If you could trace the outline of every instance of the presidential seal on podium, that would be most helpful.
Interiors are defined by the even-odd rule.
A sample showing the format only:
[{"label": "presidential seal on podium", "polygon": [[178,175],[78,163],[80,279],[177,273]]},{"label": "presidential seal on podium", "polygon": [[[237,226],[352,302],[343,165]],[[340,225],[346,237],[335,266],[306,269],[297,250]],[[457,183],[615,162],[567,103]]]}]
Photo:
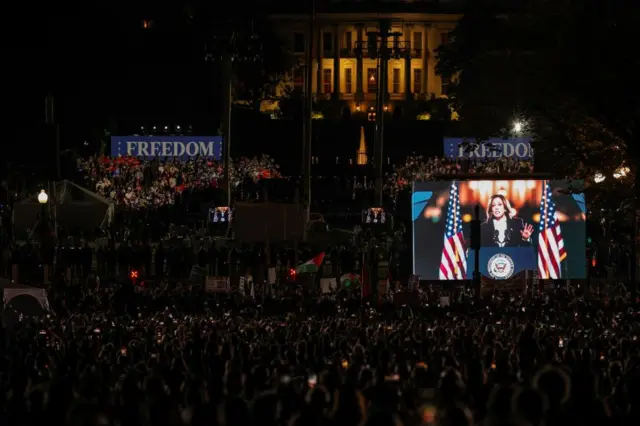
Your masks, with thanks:
[{"label": "presidential seal on podium", "polygon": [[507,255],[502,253],[498,253],[491,257],[489,260],[487,267],[490,276],[495,279],[501,280],[510,278],[513,274],[515,269],[514,263],[511,257]]}]

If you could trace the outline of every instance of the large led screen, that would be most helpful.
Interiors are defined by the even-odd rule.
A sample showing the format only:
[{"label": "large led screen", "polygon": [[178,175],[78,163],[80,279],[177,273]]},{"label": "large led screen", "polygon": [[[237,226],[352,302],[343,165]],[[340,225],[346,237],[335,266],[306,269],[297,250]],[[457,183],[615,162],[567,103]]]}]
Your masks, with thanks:
[{"label": "large led screen", "polygon": [[470,223],[474,215],[475,206],[479,205],[479,217],[481,224],[479,259],[479,268],[482,275],[495,279],[506,279],[525,270],[537,270],[540,279],[586,278],[585,245],[586,241],[585,220],[585,199],[582,191],[583,181],[527,180],[480,181],[452,181],[418,182],[413,185],[412,201],[414,273],[427,280],[449,280],[472,279],[474,270],[474,250],[469,249],[470,241]]}]

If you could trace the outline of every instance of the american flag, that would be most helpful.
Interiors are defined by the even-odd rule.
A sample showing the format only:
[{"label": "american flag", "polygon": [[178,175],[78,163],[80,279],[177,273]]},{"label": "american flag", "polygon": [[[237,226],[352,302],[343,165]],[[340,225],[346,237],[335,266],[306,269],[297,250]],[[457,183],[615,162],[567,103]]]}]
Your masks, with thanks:
[{"label": "american flag", "polygon": [[444,244],[439,271],[439,278],[442,280],[455,280],[466,279],[467,264],[466,261],[466,250],[462,227],[462,220],[460,212],[460,202],[458,189],[455,180],[451,185],[448,208]]},{"label": "american flag", "polygon": [[544,192],[541,199],[540,212],[540,224],[538,240],[538,263],[539,275],[541,279],[559,279],[561,276],[561,262],[566,258],[567,254],[565,250],[559,222],[557,221],[555,204],[552,198],[552,192],[549,183],[545,182]]}]

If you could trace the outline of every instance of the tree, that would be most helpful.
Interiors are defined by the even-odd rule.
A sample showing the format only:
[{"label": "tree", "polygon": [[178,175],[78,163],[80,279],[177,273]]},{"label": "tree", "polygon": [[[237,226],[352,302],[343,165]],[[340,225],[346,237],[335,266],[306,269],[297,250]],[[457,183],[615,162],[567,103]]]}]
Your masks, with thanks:
[{"label": "tree", "polygon": [[217,72],[221,72],[222,59],[225,53],[230,53],[233,58],[233,96],[237,106],[259,112],[262,101],[275,101],[277,92],[276,88],[285,81],[287,72],[293,68],[294,57],[287,47],[274,31],[273,24],[268,20],[269,4],[258,4],[247,9],[246,4],[238,2],[226,6],[223,14],[219,5],[213,2],[202,0],[194,0],[188,9],[193,35],[197,44],[205,48],[207,59],[217,65]]},{"label": "tree", "polygon": [[[561,151],[570,153],[573,163],[567,163],[566,158],[555,155],[569,171],[583,165],[580,171],[583,176],[591,178],[595,172],[611,174],[623,165],[630,168],[629,176],[636,178],[634,156],[637,151],[637,123],[640,116],[640,107],[627,93],[640,93],[640,83],[635,77],[640,69],[640,59],[623,41],[638,39],[640,12],[620,0],[600,3],[581,0],[522,0],[517,7],[506,8],[503,1],[469,1],[464,16],[450,36],[451,43],[437,49],[438,73],[453,80],[450,89],[450,100],[463,121],[479,136],[484,137],[497,133],[515,120],[523,117],[536,136],[536,149],[539,154]],[[557,164],[550,163],[548,169],[557,170]],[[603,150],[616,154],[602,157]]]},{"label": "tree", "polygon": [[279,101],[278,107],[281,117],[289,119],[296,119],[301,120],[302,116],[303,106],[305,97],[302,89],[291,85],[284,90],[283,95]]},{"label": "tree", "polygon": [[234,65],[234,98],[239,101],[249,109],[258,112],[263,101],[275,102],[281,98],[277,88],[287,82],[287,72],[293,68],[295,63],[294,57],[274,32],[269,23],[264,21],[255,22],[252,35],[256,43],[255,58],[242,58]]},{"label": "tree", "polygon": [[[169,27],[174,31],[186,34],[190,39],[191,56],[200,61],[204,58],[212,67],[209,74],[211,81],[221,80],[223,72],[223,56],[228,52],[233,58],[233,74],[234,100],[238,101],[235,106],[258,111],[263,100],[274,100],[275,88],[283,82],[287,71],[293,67],[293,56],[276,34],[267,18],[271,5],[267,3],[259,3],[249,8],[242,1],[225,4],[223,10],[218,3],[205,0],[191,0],[162,7],[162,15],[170,23]],[[212,90],[217,91],[221,88],[215,86]]]}]

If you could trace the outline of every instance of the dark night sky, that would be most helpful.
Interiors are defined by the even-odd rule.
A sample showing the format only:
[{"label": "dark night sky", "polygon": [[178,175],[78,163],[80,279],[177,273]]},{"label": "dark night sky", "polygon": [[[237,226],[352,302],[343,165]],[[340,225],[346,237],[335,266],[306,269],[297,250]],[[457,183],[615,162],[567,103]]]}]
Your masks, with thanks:
[{"label": "dark night sky", "polygon": [[[214,67],[203,60],[204,52],[188,8],[181,6],[163,9],[137,1],[134,8],[125,2],[106,2],[102,5],[60,9],[18,10],[11,14],[15,17],[6,28],[10,42],[5,56],[9,77],[10,121],[16,137],[41,126],[44,116],[44,98],[48,92],[56,96],[56,107],[65,141],[75,144],[112,121],[121,122],[121,130],[134,129],[140,125],[189,124],[200,127],[217,129],[218,85]],[[154,27],[145,30],[142,25],[144,19],[153,19]]]},{"label": "dark night sky", "polygon": [[[265,17],[272,8],[291,11],[308,9],[310,2],[297,0],[278,0],[266,3],[255,2],[249,9],[244,1],[222,4],[208,0],[176,0],[165,2],[146,0],[127,1],[121,0],[107,1],[99,0],[75,7],[53,2],[56,6],[16,2],[4,10],[7,21],[3,28],[6,49],[3,53],[10,82],[6,100],[11,106],[10,119],[17,136],[43,122],[44,97],[50,92],[56,96],[57,108],[65,142],[76,143],[114,120],[121,124],[119,132],[133,132],[142,125],[192,124],[197,132],[215,132],[222,102],[219,95],[220,84],[215,66],[204,61],[204,39],[211,37],[220,23],[233,17],[246,20],[250,17]],[[153,20],[153,28],[145,30],[142,24],[145,19]],[[368,3],[357,3],[361,8]],[[318,7],[324,2],[317,0]]]},{"label": "dark night sky", "polygon": [[[191,125],[196,134],[215,134],[219,127],[219,115],[222,105],[218,66],[204,61],[204,44],[211,41],[216,31],[224,33],[228,23],[263,18],[274,7],[274,3],[256,3],[249,9],[243,1],[221,5],[210,0],[179,0],[168,2],[141,0],[132,2],[99,0],[80,7],[43,5],[15,2],[3,10],[6,21],[2,27],[4,44],[3,54],[6,88],[3,98],[9,112],[6,116],[9,142],[3,152],[12,162],[26,164],[37,152],[39,164],[46,164],[55,154],[55,144],[44,125],[44,99],[49,92],[56,97],[56,112],[61,130],[62,149],[76,149],[82,156],[95,152],[102,129],[110,128],[117,134],[134,134],[140,126]],[[306,2],[291,0],[278,0],[279,6],[288,11],[309,6]],[[152,29],[143,29],[144,19],[153,21]],[[87,148],[83,147],[84,140],[95,143]]]}]

